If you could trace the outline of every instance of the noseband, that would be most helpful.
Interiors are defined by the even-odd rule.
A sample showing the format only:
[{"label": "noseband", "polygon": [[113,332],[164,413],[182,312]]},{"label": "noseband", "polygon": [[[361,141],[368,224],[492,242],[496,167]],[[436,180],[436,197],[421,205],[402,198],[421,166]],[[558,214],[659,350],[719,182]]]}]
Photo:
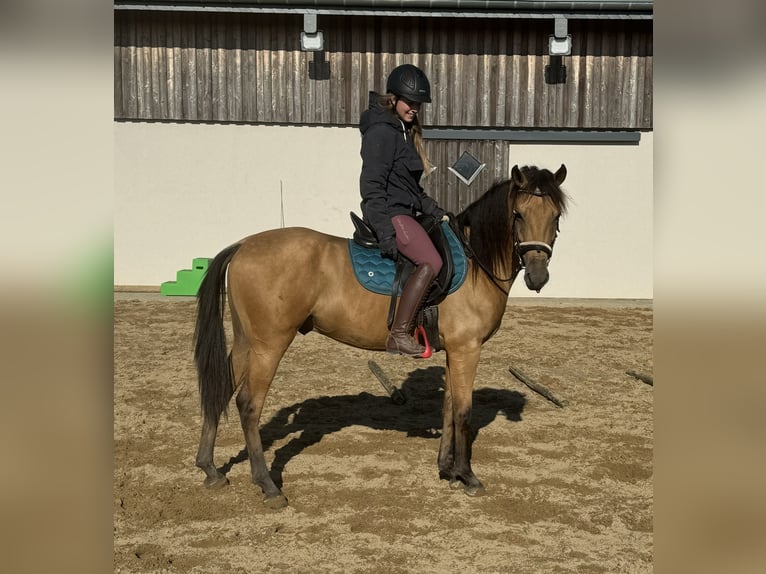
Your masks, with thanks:
[{"label": "noseband", "polygon": [[[517,242],[515,244],[515,249],[521,259],[528,251],[540,251],[545,253],[549,258],[552,257],[552,245],[549,245],[543,242],[532,241],[526,242]],[[522,268],[523,266],[523,259],[522,261]]]}]

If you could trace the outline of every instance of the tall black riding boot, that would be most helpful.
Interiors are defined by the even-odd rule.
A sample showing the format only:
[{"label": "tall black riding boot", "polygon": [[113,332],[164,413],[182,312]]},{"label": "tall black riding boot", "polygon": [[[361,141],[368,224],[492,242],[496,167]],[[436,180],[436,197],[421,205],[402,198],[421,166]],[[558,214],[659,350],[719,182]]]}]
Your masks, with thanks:
[{"label": "tall black riding boot", "polygon": [[412,272],[405,285],[401,295],[391,330],[387,339],[386,346],[387,352],[400,354],[408,356],[421,356],[425,351],[425,347],[419,344],[411,335],[414,318],[428,291],[434,276],[433,268],[428,264],[421,264]]}]

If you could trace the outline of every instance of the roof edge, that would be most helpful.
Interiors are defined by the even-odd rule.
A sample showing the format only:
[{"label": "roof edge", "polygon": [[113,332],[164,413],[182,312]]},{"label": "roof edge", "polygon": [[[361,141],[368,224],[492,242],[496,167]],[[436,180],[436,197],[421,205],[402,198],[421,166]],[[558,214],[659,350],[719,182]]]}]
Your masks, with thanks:
[{"label": "roof edge", "polygon": [[114,10],[150,10],[207,12],[308,13],[333,15],[398,16],[484,18],[541,18],[558,16],[593,19],[653,19],[653,0],[599,0],[378,0],[179,0],[114,0]]}]

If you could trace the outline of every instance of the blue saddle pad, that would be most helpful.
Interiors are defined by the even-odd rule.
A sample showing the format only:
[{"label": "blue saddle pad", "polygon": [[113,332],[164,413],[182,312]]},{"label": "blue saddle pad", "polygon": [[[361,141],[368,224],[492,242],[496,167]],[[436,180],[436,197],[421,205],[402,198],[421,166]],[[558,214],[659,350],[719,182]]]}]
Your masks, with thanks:
[{"label": "blue saddle pad", "polygon": [[[360,284],[370,291],[379,294],[391,295],[396,269],[395,261],[381,256],[379,249],[375,248],[364,248],[349,238],[348,245],[352,265],[356,277]],[[454,270],[448,293],[451,294],[463,284],[467,271],[467,260],[461,243],[447,222],[441,222],[442,228],[452,256]],[[398,292],[401,294],[401,285]]]}]

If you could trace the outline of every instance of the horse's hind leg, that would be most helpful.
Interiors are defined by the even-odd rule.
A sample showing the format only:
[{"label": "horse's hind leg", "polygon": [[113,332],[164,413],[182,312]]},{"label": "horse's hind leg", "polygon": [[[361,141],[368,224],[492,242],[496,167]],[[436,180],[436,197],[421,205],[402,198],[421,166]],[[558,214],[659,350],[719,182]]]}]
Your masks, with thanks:
[{"label": "horse's hind leg", "polygon": [[270,475],[265,459],[259,429],[259,422],[266,396],[282,355],[292,339],[278,352],[273,349],[266,350],[262,349],[250,351],[247,376],[242,387],[237,395],[236,400],[251,465],[252,482],[261,487],[264,495],[264,503],[271,508],[280,508],[287,505],[287,499],[276,485]]},{"label": "horse's hind leg", "polygon": [[206,417],[203,422],[201,436],[198,450],[196,458],[196,466],[202,469],[206,475],[204,485],[209,488],[219,488],[229,484],[227,477],[219,471],[215,466],[213,457],[215,440],[219,421],[209,421]]},{"label": "horse's hind leg", "polygon": [[[203,470],[206,476],[204,482],[204,486],[208,488],[215,489],[220,488],[229,484],[228,478],[217,469],[214,463],[214,446],[220,419],[220,412],[214,420],[210,420],[207,416],[203,416],[203,422],[199,446],[196,457],[196,466]],[[234,389],[230,389],[232,394]]]}]

